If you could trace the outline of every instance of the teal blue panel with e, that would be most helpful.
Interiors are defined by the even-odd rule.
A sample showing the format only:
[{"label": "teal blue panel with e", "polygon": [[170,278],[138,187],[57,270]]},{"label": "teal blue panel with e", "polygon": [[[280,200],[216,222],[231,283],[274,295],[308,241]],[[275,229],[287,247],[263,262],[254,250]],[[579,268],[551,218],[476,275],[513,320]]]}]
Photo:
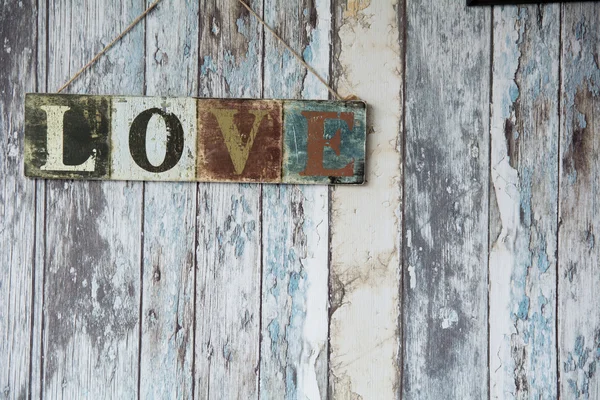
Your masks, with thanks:
[{"label": "teal blue panel with e", "polygon": [[358,101],[346,102],[324,101],[305,102],[297,101],[285,101],[284,106],[284,144],[283,183],[328,184],[364,184],[364,176],[366,133],[366,103]]}]

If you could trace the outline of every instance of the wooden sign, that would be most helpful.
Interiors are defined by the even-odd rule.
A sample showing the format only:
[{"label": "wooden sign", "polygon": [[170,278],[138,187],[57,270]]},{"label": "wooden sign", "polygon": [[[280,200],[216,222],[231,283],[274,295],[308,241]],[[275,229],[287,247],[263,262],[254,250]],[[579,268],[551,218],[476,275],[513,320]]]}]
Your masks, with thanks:
[{"label": "wooden sign", "polygon": [[245,100],[40,94],[27,94],[25,104],[25,175],[34,178],[227,182],[248,182],[322,184],[362,184],[364,180],[366,129],[366,104],[358,101]]}]

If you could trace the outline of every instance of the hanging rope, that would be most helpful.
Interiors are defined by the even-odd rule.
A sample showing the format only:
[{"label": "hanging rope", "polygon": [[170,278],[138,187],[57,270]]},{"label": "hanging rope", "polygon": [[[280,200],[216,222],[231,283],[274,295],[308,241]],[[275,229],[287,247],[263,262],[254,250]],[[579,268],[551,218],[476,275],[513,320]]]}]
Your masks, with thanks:
[{"label": "hanging rope", "polygon": [[[94,64],[103,55],[118,42],[128,33],[155,8],[163,0],[156,0],[115,38],[78,71],[63,85],[58,89],[57,93],[59,93],[69,86],[74,81],[84,72]],[[324,85],[333,96],[340,100],[347,100],[356,99],[356,96],[350,96],[347,98],[343,98],[319,75],[317,71],[304,61],[304,59],[285,42],[253,9],[241,0],[238,0],[240,4],[244,6],[268,31],[272,33],[277,40],[311,73]]]}]

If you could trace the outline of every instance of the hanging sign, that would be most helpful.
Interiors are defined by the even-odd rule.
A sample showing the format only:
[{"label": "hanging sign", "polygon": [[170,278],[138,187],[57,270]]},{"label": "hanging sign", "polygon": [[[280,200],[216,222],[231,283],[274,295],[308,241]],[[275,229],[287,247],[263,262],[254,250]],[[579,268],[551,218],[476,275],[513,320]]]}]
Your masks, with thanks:
[{"label": "hanging sign", "polygon": [[366,104],[359,101],[321,101],[177,98],[37,94],[27,94],[25,104],[25,175],[32,178],[75,179],[282,183],[307,184],[363,184],[364,178],[366,131]]}]

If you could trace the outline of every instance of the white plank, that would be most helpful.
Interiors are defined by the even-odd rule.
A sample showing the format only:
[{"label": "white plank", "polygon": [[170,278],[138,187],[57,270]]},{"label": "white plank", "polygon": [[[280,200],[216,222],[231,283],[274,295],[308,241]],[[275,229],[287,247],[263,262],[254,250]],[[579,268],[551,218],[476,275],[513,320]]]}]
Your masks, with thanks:
[{"label": "white plank", "polygon": [[36,183],[24,178],[22,170],[22,133],[24,126],[22,116],[25,91],[36,91],[36,36],[30,29],[36,25],[36,1],[25,1],[20,5],[15,2],[5,1],[0,4],[0,128],[0,354],[0,398],[27,398],[30,394],[30,338],[32,326],[33,287],[32,282],[35,264],[36,197]]},{"label": "white plank", "polygon": [[434,2],[410,0],[407,4],[405,189],[405,241],[403,263],[405,279],[403,318],[404,329],[403,398],[433,399],[447,398],[466,399],[488,398],[488,260],[489,131],[491,8],[467,8],[463,1],[442,0]]},{"label": "white plank", "polygon": [[[167,398],[188,399],[193,397],[194,319],[195,303],[194,299],[196,270],[195,265],[196,185],[192,183],[163,183],[149,182],[144,185],[144,205],[142,290],[142,323],[140,355],[140,398]],[[198,1],[169,0],[163,2],[146,20],[146,95],[175,96],[197,96],[198,56]],[[189,146],[182,157],[190,161],[188,173],[191,178],[195,177],[196,131],[190,133],[186,131],[184,146]],[[182,122],[183,128],[196,129],[196,103],[190,100],[190,106],[185,112],[193,121]]]},{"label": "white plank", "polygon": [[[141,184],[109,182],[79,182],[56,181],[47,183],[44,268],[45,272],[43,332],[43,398],[131,398],[137,395],[140,276]],[[55,90],[136,17],[143,9],[141,2],[132,0],[124,2],[100,1],[83,5],[62,0],[50,3],[48,10],[48,91]],[[143,68],[143,25],[139,25],[69,88],[69,92],[139,94],[142,88]]]},{"label": "white plank", "polygon": [[330,296],[332,302],[330,316],[330,397],[334,399],[393,399],[399,397],[400,383],[400,367],[399,362],[400,332],[398,324],[400,316],[400,268],[402,172],[401,161],[402,144],[401,125],[403,64],[401,50],[403,3],[398,1],[352,1],[344,5],[338,4],[334,9],[339,40],[335,45],[336,55],[339,51],[339,64],[334,71],[336,86],[343,96],[354,94],[369,104],[368,124],[372,130],[367,139],[366,185],[362,187],[336,187],[331,194],[331,229]]},{"label": "white plank", "polygon": [[558,169],[558,106],[560,15],[560,6],[556,4],[547,6],[499,7],[494,9],[494,38],[491,138],[491,176],[494,186],[495,200],[491,202],[490,239],[493,243],[490,255],[489,327],[490,331],[490,393],[492,399],[521,398],[552,399],[557,398],[556,329],[556,280]]},{"label": "white plank", "polygon": [[[260,185],[198,184],[197,248],[196,321],[195,359],[195,395],[202,399],[256,399],[258,395],[258,384],[260,329],[260,237],[262,229],[260,211]],[[200,60],[199,91],[201,97],[260,97],[262,81],[262,29],[242,6],[228,0],[202,0],[199,5],[202,15],[199,56]],[[249,5],[258,13],[262,13],[262,1],[249,1]]]},{"label": "white plank", "polygon": [[600,399],[600,376],[597,371],[600,360],[600,320],[598,290],[600,284],[599,249],[596,245],[596,232],[600,231],[600,208],[598,202],[598,188],[600,184],[598,165],[600,142],[600,124],[598,118],[600,114],[600,47],[600,3],[563,4],[562,32],[561,121],[560,156],[559,243],[558,263],[559,279],[558,291],[559,355],[559,394],[561,398],[578,399]]},{"label": "white plank", "polygon": [[[263,186],[263,243],[260,395],[261,399],[322,399],[327,397],[328,280],[328,187],[284,186]],[[317,70],[324,79],[328,79],[331,14],[329,0],[310,1],[300,0],[289,1],[269,0],[265,4],[265,20],[272,27]],[[298,62],[270,33],[265,38],[264,97],[269,98],[300,98],[327,99],[327,89]]]}]

